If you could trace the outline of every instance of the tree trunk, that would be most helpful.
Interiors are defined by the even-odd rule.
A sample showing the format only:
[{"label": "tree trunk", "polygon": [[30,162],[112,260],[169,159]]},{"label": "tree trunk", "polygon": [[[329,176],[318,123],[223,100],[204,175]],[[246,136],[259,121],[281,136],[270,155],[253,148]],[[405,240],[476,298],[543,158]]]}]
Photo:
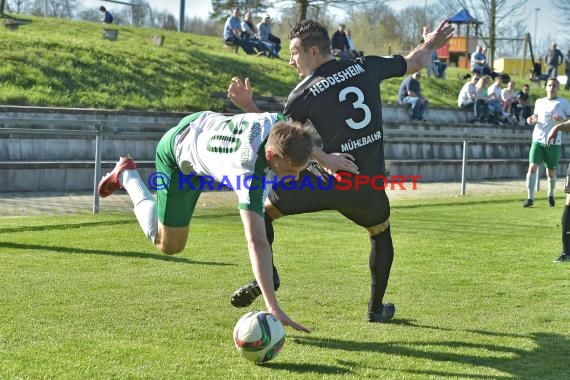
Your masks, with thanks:
[{"label": "tree trunk", "polygon": [[494,58],[496,47],[496,29],[497,9],[497,5],[496,0],[490,0],[489,19],[489,49],[488,60],[488,64],[492,71],[494,71]]},{"label": "tree trunk", "polygon": [[300,21],[305,20],[307,16],[307,12],[309,0],[296,0],[299,2],[300,6]]},{"label": "tree trunk", "polygon": [[5,4],[6,0],[0,0],[0,17],[4,17],[4,12]]}]

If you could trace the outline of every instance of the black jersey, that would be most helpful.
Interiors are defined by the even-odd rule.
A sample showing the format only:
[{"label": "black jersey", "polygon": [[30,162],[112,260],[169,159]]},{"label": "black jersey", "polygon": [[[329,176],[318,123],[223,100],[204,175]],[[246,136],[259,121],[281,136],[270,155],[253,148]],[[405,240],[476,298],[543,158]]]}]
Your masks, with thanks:
[{"label": "black jersey", "polygon": [[380,89],[380,82],[385,79],[404,75],[407,69],[406,60],[401,56],[386,57],[368,56],[352,61],[340,61],[332,60],[322,65],[307,77],[292,91],[287,100],[284,112],[285,116],[303,123],[310,120],[322,139],[324,151],[328,153],[345,152],[354,156],[360,173],[365,175],[384,174],[384,163],[382,117]]}]

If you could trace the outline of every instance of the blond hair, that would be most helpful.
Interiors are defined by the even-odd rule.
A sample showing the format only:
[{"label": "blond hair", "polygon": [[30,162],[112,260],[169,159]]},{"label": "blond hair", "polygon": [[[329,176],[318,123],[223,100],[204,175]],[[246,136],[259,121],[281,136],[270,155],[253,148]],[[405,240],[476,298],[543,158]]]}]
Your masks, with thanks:
[{"label": "blond hair", "polygon": [[267,142],[267,146],[275,149],[277,153],[294,166],[303,166],[308,162],[312,153],[313,145],[312,137],[308,129],[304,127],[300,124],[295,122],[279,122],[274,125],[269,134]]}]

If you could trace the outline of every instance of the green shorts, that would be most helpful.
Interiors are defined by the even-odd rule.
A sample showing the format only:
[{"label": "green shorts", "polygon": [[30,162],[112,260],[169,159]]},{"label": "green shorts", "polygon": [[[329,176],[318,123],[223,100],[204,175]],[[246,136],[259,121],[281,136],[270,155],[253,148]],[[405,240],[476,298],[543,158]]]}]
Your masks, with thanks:
[{"label": "green shorts", "polygon": [[530,149],[529,156],[529,162],[535,164],[540,165],[543,161],[546,167],[552,170],[557,168],[558,164],[561,154],[561,145],[547,145],[539,143],[533,142]]},{"label": "green shorts", "polygon": [[177,126],[171,129],[163,136],[158,144],[156,151],[156,172],[161,174],[155,176],[156,180],[155,187],[157,190],[157,217],[164,226],[173,227],[185,227],[189,225],[199,197],[201,192],[199,184],[199,177],[194,175],[190,181],[195,189],[188,185],[180,186],[180,176],[182,173],[177,165],[174,149],[174,142],[177,135],[187,127],[194,120],[202,113],[194,113],[181,120]]}]

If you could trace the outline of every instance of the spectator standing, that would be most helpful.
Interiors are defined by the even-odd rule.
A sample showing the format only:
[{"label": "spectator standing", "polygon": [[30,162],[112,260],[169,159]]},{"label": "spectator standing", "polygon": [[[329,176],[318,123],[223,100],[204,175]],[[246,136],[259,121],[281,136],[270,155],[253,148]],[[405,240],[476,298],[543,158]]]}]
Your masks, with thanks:
[{"label": "spectator standing", "polygon": [[240,9],[235,6],[232,10],[232,14],[227,19],[224,26],[224,32],[223,37],[225,42],[227,43],[236,45],[242,48],[246,54],[255,54],[256,52],[250,42],[242,38],[242,31],[240,19]]},{"label": "spectator standing", "polygon": [[403,80],[399,89],[398,96],[400,104],[411,106],[412,114],[412,120],[425,121],[423,115],[428,108],[429,104],[428,100],[422,95],[420,82],[421,74],[421,70],[412,74]]},{"label": "spectator standing", "polygon": [[100,6],[99,11],[102,13],[101,18],[102,23],[107,24],[112,24],[113,22],[113,17],[111,13],[103,6]]},{"label": "spectator standing", "polygon": [[549,144],[547,137],[554,125],[563,121],[570,116],[570,104],[566,99],[558,97],[559,81],[552,77],[547,79],[546,86],[546,97],[538,99],[535,103],[534,113],[527,118],[527,123],[534,126],[532,138],[532,142],[529,154],[529,167],[526,178],[526,185],[528,192],[528,199],[524,202],[523,207],[529,207],[533,206],[538,167],[544,162],[547,169],[548,185],[548,199],[550,208],[555,206],[554,191],[556,180],[556,171],[561,153],[561,137],[559,136],[554,140],[553,144]]},{"label": "spectator standing", "polygon": [[458,96],[458,107],[462,109],[472,109],[474,113],[474,117],[473,122],[487,122],[488,118],[488,108],[485,100],[478,98],[476,85],[479,81],[481,77],[480,73],[474,72],[470,79],[470,81],[464,84]]},{"label": "spectator standing", "polygon": [[350,49],[349,44],[345,30],[346,29],[345,24],[340,24],[337,29],[333,34],[331,38],[331,52],[334,57],[338,57],[342,60],[348,60],[350,57]]},{"label": "spectator standing", "polygon": [[551,47],[546,55],[545,60],[547,67],[547,78],[557,78],[557,74],[558,66],[563,62],[564,58],[561,52],[557,47],[557,43],[552,43]]},{"label": "spectator standing", "polygon": [[258,31],[258,36],[261,41],[265,44],[269,52],[268,57],[279,58],[278,54],[281,46],[275,43],[270,41],[270,36],[272,36],[271,31],[271,27],[270,25],[271,19],[269,14],[266,14],[263,18],[261,22],[257,25]]},{"label": "spectator standing", "polygon": [[569,49],[564,59],[565,65],[565,71],[567,79],[566,78],[565,90],[570,90],[570,49]]}]

